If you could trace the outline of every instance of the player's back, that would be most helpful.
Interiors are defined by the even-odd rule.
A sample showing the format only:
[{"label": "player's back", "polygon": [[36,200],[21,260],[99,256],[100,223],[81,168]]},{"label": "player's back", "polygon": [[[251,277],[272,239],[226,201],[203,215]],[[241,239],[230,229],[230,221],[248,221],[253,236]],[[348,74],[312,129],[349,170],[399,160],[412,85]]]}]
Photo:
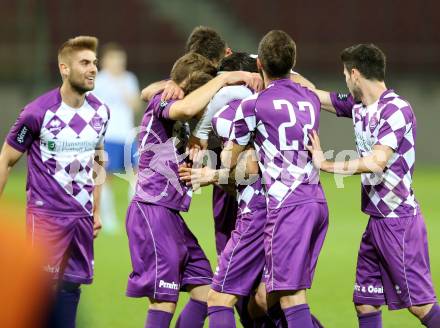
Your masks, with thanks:
[{"label": "player's back", "polygon": [[240,144],[240,137],[245,135],[241,130],[239,121],[248,126],[255,126],[254,144],[258,153],[260,165],[269,199],[269,208],[277,208],[315,201],[325,202],[325,197],[319,182],[319,175],[317,170],[313,165],[311,157],[305,146],[309,141],[308,134],[319,129],[320,102],[316,95],[311,91],[288,79],[281,79],[271,82],[266,89],[258,95],[245,99],[241,105],[241,111],[237,112],[235,128],[235,137]]}]

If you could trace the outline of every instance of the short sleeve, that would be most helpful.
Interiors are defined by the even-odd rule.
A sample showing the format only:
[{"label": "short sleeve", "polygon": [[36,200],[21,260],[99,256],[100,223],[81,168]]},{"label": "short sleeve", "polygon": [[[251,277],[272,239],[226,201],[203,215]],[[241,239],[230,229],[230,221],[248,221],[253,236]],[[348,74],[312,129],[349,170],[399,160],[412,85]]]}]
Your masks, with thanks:
[{"label": "short sleeve", "polygon": [[36,116],[36,112],[30,107],[25,107],[21,112],[19,116],[9,132],[6,139],[7,143],[12,147],[18,151],[23,152],[27,151],[31,146],[34,140],[38,139],[40,134],[41,124]]},{"label": "short sleeve", "polygon": [[163,119],[170,120],[169,113],[170,108],[173,103],[177,101],[175,100],[171,100],[165,101],[161,100],[161,94],[156,94],[151,101],[151,106],[153,106],[153,112],[156,117]]},{"label": "short sleeve", "polygon": [[382,111],[379,123],[379,128],[377,140],[376,145],[384,145],[389,147],[393,149],[393,150],[397,150],[407,132],[412,125],[413,118],[413,114],[410,106],[408,106],[401,108],[398,107],[393,104],[388,104],[382,110]]},{"label": "short sleeve", "polygon": [[339,117],[343,117],[352,118],[352,109],[355,104],[354,97],[353,99],[352,95],[334,92],[330,92],[330,96],[332,104],[336,111],[336,115]]},{"label": "short sleeve", "polygon": [[240,145],[245,146],[250,142],[252,134],[256,128],[256,114],[255,107],[257,94],[250,97],[242,101],[238,107],[234,118],[233,123],[230,139]]}]

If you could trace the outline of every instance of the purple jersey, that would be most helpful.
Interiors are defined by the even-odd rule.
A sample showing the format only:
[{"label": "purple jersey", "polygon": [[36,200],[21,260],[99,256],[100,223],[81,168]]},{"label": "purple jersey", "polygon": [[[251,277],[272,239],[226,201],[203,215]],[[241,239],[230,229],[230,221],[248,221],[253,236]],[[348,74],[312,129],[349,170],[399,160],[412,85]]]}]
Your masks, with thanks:
[{"label": "purple jersey", "polygon": [[189,129],[187,123],[183,123],[179,121],[175,121],[169,118],[169,110],[174,101],[161,101],[161,94],[157,94],[149,103],[142,120],[139,138],[139,154],[140,152],[138,178],[134,200],[136,201],[157,204],[172,209],[180,211],[188,211],[190,205],[192,193],[191,189],[179,180],[178,167],[183,161],[186,156],[183,151],[186,140],[189,134]]},{"label": "purple jersey", "polygon": [[[237,200],[240,214],[244,214],[253,212],[258,209],[265,208],[266,206],[266,202],[260,176],[254,182],[247,185],[243,184],[237,185]],[[236,110],[242,100],[234,100],[217,112],[212,119],[212,126],[214,132],[224,144],[226,142],[230,139],[234,118],[236,114]]]},{"label": "purple jersey", "polygon": [[382,174],[366,173],[362,174],[362,210],[371,216],[386,217],[404,217],[417,215],[418,205],[411,187],[415,160],[416,119],[412,109],[408,102],[391,90],[386,90],[376,103],[366,106],[361,103],[354,103],[353,98],[335,93],[331,93],[332,102],[338,116],[349,117],[353,119],[357,149],[360,156],[367,156],[371,153],[373,145],[387,145],[395,151]]},{"label": "purple jersey", "polygon": [[92,215],[93,207],[93,168],[95,149],[102,144],[109,118],[109,109],[90,93],[86,95],[84,103],[80,108],[71,108],[62,101],[60,92],[58,88],[46,93],[27,105],[22,111],[7,137],[7,143],[20,152],[28,151],[27,198],[28,209],[35,213],[56,216],[82,217]]},{"label": "purple jersey", "polygon": [[237,110],[233,125],[232,139],[241,145],[248,145],[252,140],[257,153],[266,191],[269,198],[268,205],[269,209],[285,207],[311,202],[325,202],[325,196],[319,181],[319,172],[313,165],[311,155],[304,146],[309,143],[308,134],[313,130],[319,130],[320,102],[316,95],[308,89],[300,86],[289,79],[281,79],[272,82],[265,90],[242,101]]}]

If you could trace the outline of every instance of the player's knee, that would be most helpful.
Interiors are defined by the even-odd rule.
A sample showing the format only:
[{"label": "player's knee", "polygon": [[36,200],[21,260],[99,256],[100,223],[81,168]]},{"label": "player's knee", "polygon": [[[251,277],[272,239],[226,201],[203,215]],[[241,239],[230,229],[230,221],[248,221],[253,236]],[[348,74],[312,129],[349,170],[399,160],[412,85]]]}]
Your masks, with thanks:
[{"label": "player's knee", "polygon": [[150,298],[149,301],[150,299],[149,309],[153,310],[157,310],[172,313],[174,313],[176,308],[176,303],[170,302],[161,301],[154,299]]},{"label": "player's knee", "polygon": [[305,290],[297,290],[295,291],[284,291],[279,293],[280,299],[280,304],[283,309],[302,304],[306,304],[307,303],[306,292]]},{"label": "player's knee", "polygon": [[366,314],[376,312],[380,310],[380,306],[367,305],[363,304],[355,304],[355,307],[357,314]]},{"label": "player's knee", "polygon": [[433,304],[425,304],[427,305],[422,305],[412,306],[408,308],[409,312],[411,313],[419,319],[422,320],[429,312],[433,306]]},{"label": "player's knee", "polygon": [[192,299],[203,302],[207,302],[208,298],[208,294],[210,290],[210,286],[208,285],[200,285],[196,286],[190,286],[188,289],[190,296]]},{"label": "player's knee", "polygon": [[208,306],[218,306],[233,307],[237,301],[237,297],[233,295],[229,294],[221,293],[215,291],[211,289],[208,294],[208,301],[207,299]]},{"label": "player's knee", "polygon": [[263,290],[258,289],[256,294],[255,295],[255,304],[258,308],[262,309],[262,311],[266,312],[268,311],[268,307],[267,302],[266,292]]}]

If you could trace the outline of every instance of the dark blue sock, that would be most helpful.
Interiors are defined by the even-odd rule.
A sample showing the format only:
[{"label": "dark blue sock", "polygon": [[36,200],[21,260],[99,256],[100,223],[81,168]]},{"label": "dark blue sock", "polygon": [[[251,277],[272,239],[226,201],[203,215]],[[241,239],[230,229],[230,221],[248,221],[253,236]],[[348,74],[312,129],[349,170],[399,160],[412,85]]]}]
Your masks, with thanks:
[{"label": "dark blue sock", "polygon": [[77,311],[79,301],[81,292],[78,284],[63,282],[60,287],[58,291],[50,314],[48,328],[75,328]]}]

